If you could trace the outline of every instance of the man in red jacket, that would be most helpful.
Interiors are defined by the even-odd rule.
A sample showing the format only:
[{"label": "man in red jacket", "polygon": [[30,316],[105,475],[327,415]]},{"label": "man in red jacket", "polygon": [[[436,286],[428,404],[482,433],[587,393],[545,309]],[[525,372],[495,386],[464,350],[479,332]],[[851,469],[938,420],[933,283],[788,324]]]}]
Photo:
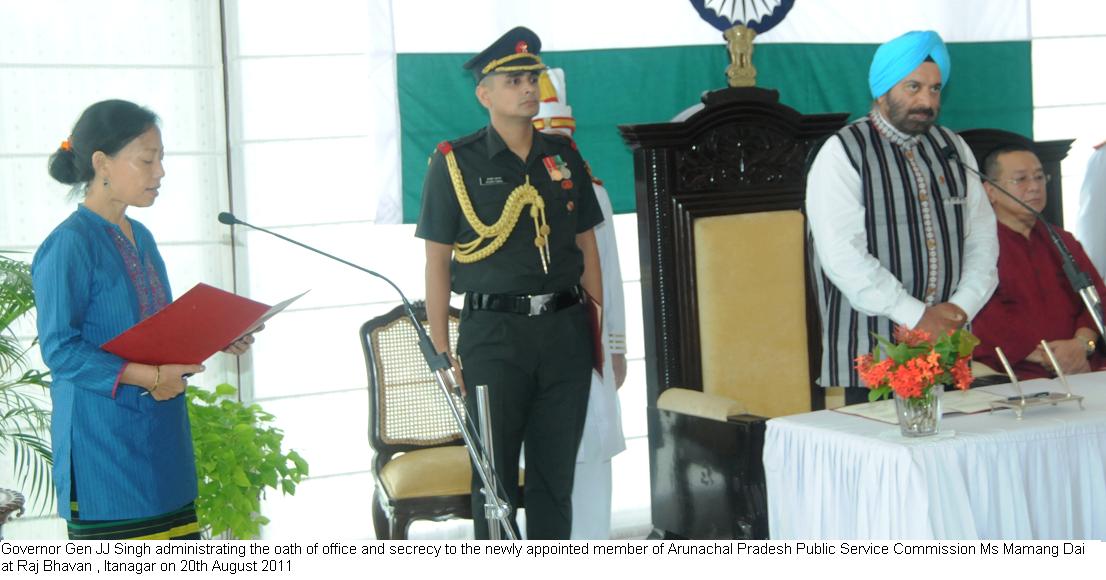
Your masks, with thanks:
[{"label": "man in red jacket", "polygon": [[[973,321],[973,331],[983,341],[976,351],[976,360],[999,371],[1002,367],[993,349],[1001,346],[1019,379],[1047,377],[1056,374],[1039,342],[1046,339],[1065,375],[1099,370],[1106,361],[1098,348],[1100,337],[1090,315],[1063,272],[1061,258],[1044,225],[1028,210],[1015,202],[989,183],[984,184],[998,222],[999,255],[998,264],[999,284],[993,296]],[[1039,212],[1043,210],[1047,201],[1046,188],[1049,178],[1037,156],[1024,145],[1007,145],[990,152],[984,163],[984,170],[989,177],[1015,196]],[[1080,244],[1066,230],[1054,228],[1070,250],[1079,268],[1091,275],[1100,296],[1106,296],[1103,281]]]}]

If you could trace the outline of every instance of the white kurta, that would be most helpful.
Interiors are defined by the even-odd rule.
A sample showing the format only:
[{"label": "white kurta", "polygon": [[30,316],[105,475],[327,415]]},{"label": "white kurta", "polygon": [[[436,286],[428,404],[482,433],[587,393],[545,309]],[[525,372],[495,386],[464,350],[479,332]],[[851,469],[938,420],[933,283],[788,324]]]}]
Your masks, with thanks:
[{"label": "white kurta", "polygon": [[[840,139],[828,139],[815,160],[808,175],[807,215],[819,260],[824,271],[857,311],[870,316],[883,316],[912,328],[922,319],[926,305],[908,293],[899,279],[872,256],[868,249],[860,176],[852,166]],[[998,248],[994,215],[979,179],[968,179],[964,250],[959,284],[949,301],[962,309],[971,320],[986,303],[997,285],[997,262]],[[964,140],[957,137],[957,149],[966,166],[976,169],[974,158]]]},{"label": "white kurta", "polygon": [[572,539],[608,539],[610,535],[611,497],[612,489],[610,459],[626,448],[622,429],[620,407],[611,360],[612,354],[625,354],[625,311],[622,282],[613,223],[613,212],[608,193],[602,185],[594,184],[594,190],[605,220],[595,230],[602,275],[603,291],[604,372],[602,377],[593,372],[584,432],[579,447],[572,499],[573,505],[573,522]]},{"label": "white kurta", "polygon": [[1076,233],[1086,252],[1099,272],[1106,272],[1106,143],[1099,146],[1089,159],[1080,197],[1080,202]]}]

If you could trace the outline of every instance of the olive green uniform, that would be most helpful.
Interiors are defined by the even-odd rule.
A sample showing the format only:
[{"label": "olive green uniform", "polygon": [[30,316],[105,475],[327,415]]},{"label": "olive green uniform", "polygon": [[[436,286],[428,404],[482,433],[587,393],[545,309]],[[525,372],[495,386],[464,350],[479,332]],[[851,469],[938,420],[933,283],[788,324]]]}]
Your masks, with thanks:
[{"label": "olive green uniform", "polygon": [[[535,315],[481,308],[479,299],[576,292],[584,269],[583,255],[574,238],[603,221],[585,164],[569,138],[535,132],[531,149],[525,162],[511,151],[491,126],[442,146],[433,154],[424,184],[422,208],[415,236],[451,246],[479,237],[462,210],[443,152],[452,151],[476,216],[484,224],[496,224],[512,191],[528,182],[540,193],[548,226],[548,273],[535,242],[535,218],[527,205],[500,249],[472,263],[459,263],[456,248],[451,266],[451,290],[466,294],[457,349],[470,395],[476,385],[488,384],[497,470],[513,507],[517,505],[519,449],[525,442],[526,464],[525,499],[528,539],[568,539],[571,531],[571,495],[577,449],[584,424],[594,349],[585,308],[577,302],[560,301],[558,310]],[[477,538],[487,538],[480,481],[473,475],[473,508]],[[475,416],[475,396],[466,397],[469,411]]]}]

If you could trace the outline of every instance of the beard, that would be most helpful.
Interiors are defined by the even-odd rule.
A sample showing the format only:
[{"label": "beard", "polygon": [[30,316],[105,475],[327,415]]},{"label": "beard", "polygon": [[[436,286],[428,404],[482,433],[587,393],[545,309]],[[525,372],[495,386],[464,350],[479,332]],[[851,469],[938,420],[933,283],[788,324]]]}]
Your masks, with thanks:
[{"label": "beard", "polygon": [[[938,109],[926,107],[908,108],[906,104],[893,98],[889,94],[887,98],[888,110],[888,120],[895,128],[904,133],[912,136],[924,134],[934,125],[937,117]],[[922,118],[912,118],[911,115],[920,115]]]}]

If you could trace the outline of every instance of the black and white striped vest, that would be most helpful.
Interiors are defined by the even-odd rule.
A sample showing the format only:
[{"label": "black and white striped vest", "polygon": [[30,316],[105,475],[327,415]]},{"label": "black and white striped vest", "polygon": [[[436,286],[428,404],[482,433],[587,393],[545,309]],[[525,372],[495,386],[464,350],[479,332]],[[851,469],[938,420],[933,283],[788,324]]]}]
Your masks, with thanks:
[{"label": "black and white striped vest", "polygon": [[[934,125],[926,134],[906,137],[874,111],[870,115],[846,126],[833,137],[841,140],[850,163],[861,179],[868,252],[901,281],[907,292],[929,305],[948,301],[959,283],[964,247],[967,184],[965,170],[941,155],[944,148],[955,145],[959,138],[949,130]],[[891,338],[894,322],[888,318],[868,316],[856,311],[822,271],[811,239],[811,258],[823,329],[820,386],[863,386],[853,365],[857,356],[871,351],[875,342],[872,332]]]}]

